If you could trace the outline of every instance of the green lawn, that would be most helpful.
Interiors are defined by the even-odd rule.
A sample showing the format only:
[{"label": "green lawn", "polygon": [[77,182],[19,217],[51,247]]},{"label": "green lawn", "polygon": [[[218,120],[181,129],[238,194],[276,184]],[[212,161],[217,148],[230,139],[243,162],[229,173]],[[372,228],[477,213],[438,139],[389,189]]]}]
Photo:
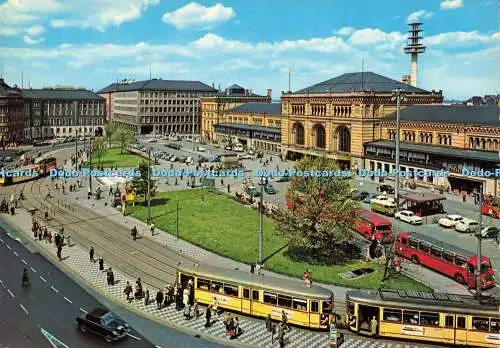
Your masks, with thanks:
[{"label": "green lawn", "polygon": [[[132,153],[125,149],[123,150],[123,154],[120,153],[120,147],[113,147],[105,150],[100,159],[100,162],[104,168],[114,167],[116,166],[120,168],[130,168],[137,167],[138,164],[145,159],[142,157],[133,153]],[[98,157],[95,152],[92,155],[92,163],[93,167],[99,164]]]},{"label": "green lawn", "polygon": [[[259,218],[257,212],[234,201],[227,195],[209,193],[200,189],[190,189],[186,190],[160,193],[152,199],[152,216],[156,227],[176,235],[176,207],[179,203],[179,238],[186,240],[203,248],[229,258],[249,264],[258,260],[258,244]],[[265,268],[280,273],[298,277],[302,277],[304,271],[310,268],[313,280],[328,283],[360,288],[379,289],[384,270],[383,265],[355,261],[342,265],[312,265],[292,260],[284,254],[286,242],[284,238],[276,234],[273,220],[265,216],[264,225],[264,258],[276,253],[265,262]],[[430,291],[428,287],[403,276],[398,276],[386,281],[385,288],[400,288]],[[370,266],[376,270],[373,274],[354,280],[348,280],[339,275],[344,272]],[[147,221],[147,209],[142,203],[128,209],[129,214],[143,221]]]}]

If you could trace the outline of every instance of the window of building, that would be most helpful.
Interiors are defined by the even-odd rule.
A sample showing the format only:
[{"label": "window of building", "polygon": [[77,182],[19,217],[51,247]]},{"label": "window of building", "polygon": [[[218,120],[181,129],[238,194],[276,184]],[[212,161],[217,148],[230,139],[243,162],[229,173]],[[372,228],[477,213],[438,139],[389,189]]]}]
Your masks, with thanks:
[{"label": "window of building", "polygon": [[269,304],[276,305],[277,303],[277,295],[272,293],[264,292],[264,303]]},{"label": "window of building", "polygon": [[420,315],[420,323],[421,325],[432,326],[439,326],[439,314],[437,313],[425,312],[421,312]]},{"label": "window of building", "polygon": [[383,320],[387,321],[396,322],[401,322],[402,320],[402,310],[388,309],[384,309],[383,314]]}]

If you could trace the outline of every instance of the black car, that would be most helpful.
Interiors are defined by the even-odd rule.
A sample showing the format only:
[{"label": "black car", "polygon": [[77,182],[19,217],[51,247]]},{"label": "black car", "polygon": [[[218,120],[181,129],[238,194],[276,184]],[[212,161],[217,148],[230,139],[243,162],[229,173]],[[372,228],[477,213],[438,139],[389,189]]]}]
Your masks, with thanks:
[{"label": "black car", "polygon": [[356,191],[354,192],[353,193],[353,199],[362,201],[363,200],[371,193],[364,191]]},{"label": "black car", "polygon": [[497,227],[493,226],[491,226],[489,227],[483,228],[482,233],[481,231],[482,238],[487,239],[491,239],[496,240],[500,231]]},{"label": "black car", "polygon": [[384,192],[388,194],[393,194],[395,193],[395,189],[392,186],[388,185],[380,185],[377,189],[377,191],[382,192],[380,193]]},{"label": "black car", "polygon": [[77,323],[81,332],[90,332],[95,334],[101,336],[109,343],[122,339],[130,332],[130,328],[128,324],[116,317],[109,311],[103,308],[97,308],[88,313],[80,315],[77,319]]}]

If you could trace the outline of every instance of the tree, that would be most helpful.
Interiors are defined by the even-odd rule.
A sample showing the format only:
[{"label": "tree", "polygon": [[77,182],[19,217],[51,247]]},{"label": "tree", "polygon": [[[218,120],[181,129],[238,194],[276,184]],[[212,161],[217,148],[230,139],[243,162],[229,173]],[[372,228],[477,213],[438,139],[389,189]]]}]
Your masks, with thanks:
[{"label": "tree", "polygon": [[[326,176],[292,176],[286,198],[287,207],[278,211],[278,231],[289,240],[289,250],[301,250],[308,255],[321,255],[330,257],[335,255],[343,244],[351,239],[352,235],[351,227],[354,221],[354,212],[359,204],[351,198],[351,189],[348,177],[341,177],[342,172],[335,161],[325,158],[315,158],[305,157],[294,166],[297,171],[316,171]],[[337,172],[337,177],[331,174]]]},{"label": "tree", "polygon": [[134,134],[128,129],[124,127],[118,127],[115,131],[115,139],[117,139],[120,143],[120,153],[123,154],[123,151],[126,146],[134,140]]},{"label": "tree", "polygon": [[115,136],[115,134],[117,130],[117,126],[113,123],[112,122],[108,122],[105,127],[105,137],[109,145],[109,148],[111,148],[111,143]]},{"label": "tree", "polygon": [[[149,165],[147,161],[142,161],[139,165],[140,176],[132,178],[132,186],[134,190],[137,195],[143,195],[146,201],[147,197],[148,187],[148,181],[150,184],[150,194],[152,198],[156,192],[156,185],[155,180],[148,178],[148,167]],[[152,174],[152,168],[150,168],[151,172]]]},{"label": "tree", "polygon": [[105,149],[106,145],[105,140],[101,137],[95,137],[93,143],[92,142],[93,150],[93,154],[95,154],[97,156],[98,164],[101,165],[101,160],[105,152]]}]

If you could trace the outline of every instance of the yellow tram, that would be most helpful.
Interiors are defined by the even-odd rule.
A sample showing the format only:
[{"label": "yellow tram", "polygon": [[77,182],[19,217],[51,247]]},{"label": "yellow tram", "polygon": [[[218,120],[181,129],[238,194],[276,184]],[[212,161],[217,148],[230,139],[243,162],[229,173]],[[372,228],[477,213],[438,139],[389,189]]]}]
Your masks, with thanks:
[{"label": "yellow tram", "polygon": [[197,302],[210,305],[216,301],[218,308],[224,308],[229,310],[259,317],[266,317],[269,313],[274,320],[281,320],[284,311],[290,324],[309,328],[324,329],[329,327],[330,315],[333,311],[333,293],[328,289],[313,285],[308,289],[303,282],[260,275],[205,265],[190,265],[182,264],[177,267],[177,279],[184,288],[190,279],[194,281],[194,297]]},{"label": "yellow tram", "polygon": [[440,293],[429,293],[413,291],[395,290],[382,290],[378,291],[349,291],[346,296],[347,306],[347,324],[350,330],[362,334],[371,334],[369,323],[374,316],[378,324],[378,335],[384,337],[390,337],[434,342],[459,346],[482,347],[500,347],[500,301],[480,302],[473,297]]}]

